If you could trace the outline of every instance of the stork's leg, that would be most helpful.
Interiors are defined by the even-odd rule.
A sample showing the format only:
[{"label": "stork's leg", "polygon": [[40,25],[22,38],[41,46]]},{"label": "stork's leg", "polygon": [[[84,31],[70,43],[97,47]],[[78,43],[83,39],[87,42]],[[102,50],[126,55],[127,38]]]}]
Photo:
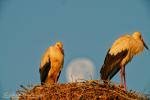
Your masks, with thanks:
[{"label": "stork's leg", "polygon": [[120,74],[120,85],[122,88],[123,77],[123,73],[122,75],[123,71],[123,67],[121,65]]},{"label": "stork's leg", "polygon": [[123,67],[123,72],[124,84],[124,88],[126,92],[126,78],[125,67]]}]

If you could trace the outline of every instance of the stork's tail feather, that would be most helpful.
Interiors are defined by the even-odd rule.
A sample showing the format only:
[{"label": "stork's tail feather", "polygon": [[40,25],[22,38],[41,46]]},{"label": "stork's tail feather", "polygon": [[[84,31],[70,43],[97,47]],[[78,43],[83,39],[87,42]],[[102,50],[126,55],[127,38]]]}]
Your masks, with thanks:
[{"label": "stork's tail feather", "polygon": [[105,64],[103,64],[102,69],[101,67],[100,74],[102,76],[100,76],[102,80],[107,80],[108,79],[108,75],[107,71],[106,67],[107,68]]},{"label": "stork's tail feather", "polygon": [[116,73],[120,70],[120,66],[118,65],[115,66],[112,70],[108,69],[110,67],[111,69],[111,65],[109,66],[104,64],[101,69],[100,72],[102,81],[103,80],[108,80],[108,81],[112,79]]},{"label": "stork's tail feather", "polygon": [[100,72],[102,81],[103,80],[111,80],[112,77],[113,79],[113,77],[120,69],[120,64],[123,58],[127,55],[128,51],[129,50],[124,50],[118,53],[117,55],[113,55],[109,54],[109,50],[110,51],[109,49],[105,58],[103,66],[102,65]]}]

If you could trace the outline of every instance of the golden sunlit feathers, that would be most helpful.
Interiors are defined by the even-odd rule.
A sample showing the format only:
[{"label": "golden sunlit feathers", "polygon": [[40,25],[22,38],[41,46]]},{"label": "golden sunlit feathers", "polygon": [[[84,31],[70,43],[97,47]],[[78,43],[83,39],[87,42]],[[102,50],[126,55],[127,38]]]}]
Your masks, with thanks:
[{"label": "golden sunlit feathers", "polygon": [[64,57],[63,46],[62,42],[57,42],[57,43],[49,47],[48,48],[43,55],[41,61],[40,66],[40,70],[39,68],[40,72],[41,84],[47,83],[48,84],[52,84],[57,82],[61,72],[63,65],[64,61]]},{"label": "golden sunlit feathers", "polygon": [[130,35],[124,35],[122,36],[115,41],[110,49],[109,53],[112,55],[114,55],[114,56],[123,51],[127,49],[128,49],[129,45],[128,46],[128,42],[130,39]]},{"label": "golden sunlit feathers", "polygon": [[116,54],[121,52],[125,50],[127,50],[131,52],[132,52],[132,56],[136,54],[138,54],[143,51],[144,47],[145,42],[144,44],[142,36],[140,32],[135,32],[131,35],[129,35],[127,34],[122,36],[115,41],[110,49],[110,52],[108,52],[112,55],[116,55]]},{"label": "golden sunlit feathers", "polygon": [[[131,61],[133,57],[134,56],[140,53],[144,50],[144,46],[147,50],[148,48],[144,41],[140,32],[135,32],[131,35],[129,35],[127,34],[120,37],[116,40],[115,41],[112,46],[108,51],[101,69],[100,71],[101,75],[101,78],[104,80],[111,80],[111,79],[121,68],[121,83],[122,81],[122,77],[124,77],[124,86],[126,90],[125,70],[125,67],[127,63]],[[121,84],[122,86],[122,83]]]},{"label": "golden sunlit feathers", "polygon": [[139,40],[143,39],[142,38],[141,32],[134,32],[132,35],[133,38]]},{"label": "golden sunlit feathers", "polygon": [[59,41],[57,42],[56,42],[55,46],[60,47],[58,48],[63,48],[63,43]]}]

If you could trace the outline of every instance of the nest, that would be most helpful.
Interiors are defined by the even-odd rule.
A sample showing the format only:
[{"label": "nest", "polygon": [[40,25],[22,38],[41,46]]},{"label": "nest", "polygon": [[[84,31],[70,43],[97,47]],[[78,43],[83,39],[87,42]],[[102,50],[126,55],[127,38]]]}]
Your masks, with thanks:
[{"label": "nest", "polygon": [[137,93],[133,91],[123,91],[125,90],[118,85],[115,85],[111,83],[109,84],[101,83],[97,80],[90,80],[88,81],[83,82],[65,83],[61,84],[45,85],[38,85],[34,86],[31,90],[26,87],[22,86],[22,90],[18,90],[17,92],[19,95],[19,100],[149,100],[149,98],[144,95]]}]

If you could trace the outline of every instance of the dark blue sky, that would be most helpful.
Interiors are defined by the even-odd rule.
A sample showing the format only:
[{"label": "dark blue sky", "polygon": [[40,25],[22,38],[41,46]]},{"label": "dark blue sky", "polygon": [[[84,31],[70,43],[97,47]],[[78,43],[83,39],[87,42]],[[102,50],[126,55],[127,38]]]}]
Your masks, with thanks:
[{"label": "dark blue sky", "polygon": [[[147,44],[150,48],[150,8],[149,9],[150,2],[147,0],[106,0],[43,0],[1,0],[0,3],[0,57],[0,87],[3,92],[4,93],[8,91],[13,91],[13,92],[19,88],[19,84],[25,85],[30,83],[34,84],[38,84],[40,82],[39,77],[39,66],[42,54],[48,46],[54,43],[58,40],[64,42],[65,55],[65,59],[64,68],[61,74],[60,78],[60,82],[66,82],[65,73],[66,75],[66,67],[70,61],[76,58],[84,57],[90,59],[94,64],[97,71],[94,79],[99,79],[99,71],[100,67],[103,63],[107,50],[112,44],[116,38],[125,33],[131,33],[135,31],[139,31],[141,32]],[[149,65],[150,53],[145,50],[143,53],[133,59],[131,63],[128,64],[126,68],[127,76],[127,82],[128,88],[142,92],[146,91],[150,91],[150,69]],[[112,80],[119,82],[119,77],[117,76]]]}]

